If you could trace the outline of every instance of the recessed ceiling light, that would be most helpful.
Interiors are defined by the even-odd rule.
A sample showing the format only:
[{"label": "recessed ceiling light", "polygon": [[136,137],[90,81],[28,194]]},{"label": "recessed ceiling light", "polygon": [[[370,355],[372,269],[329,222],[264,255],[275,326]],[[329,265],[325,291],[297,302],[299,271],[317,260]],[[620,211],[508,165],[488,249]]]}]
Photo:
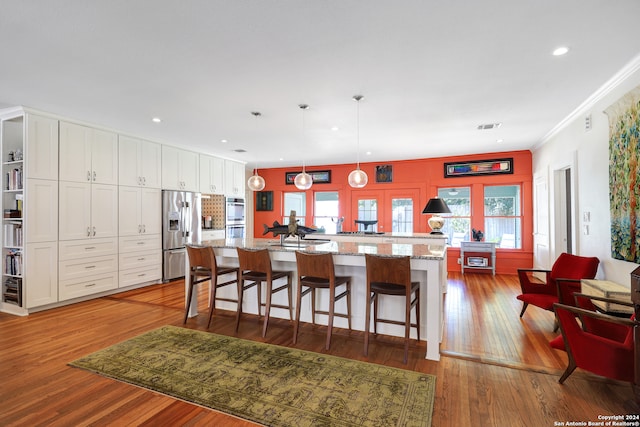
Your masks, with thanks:
[{"label": "recessed ceiling light", "polygon": [[152,121],[155,123],[159,123],[163,120],[159,119],[161,118],[156,117],[152,118]]},{"label": "recessed ceiling light", "polygon": [[222,143],[226,143],[229,142],[225,139],[222,139],[221,141]]},{"label": "recessed ceiling light", "polygon": [[557,48],[553,51],[553,55],[556,56],[561,56],[567,54],[569,50],[569,48],[564,46],[562,46]]},{"label": "recessed ceiling light", "polygon": [[331,127],[331,130],[334,131],[338,131],[339,129],[339,127],[338,126],[335,126]]},{"label": "recessed ceiling light", "polygon": [[371,151],[367,151],[366,154],[366,155],[370,155],[373,153]]},{"label": "recessed ceiling light", "polygon": [[497,143],[501,143],[505,141],[502,139],[497,139],[496,141]]}]

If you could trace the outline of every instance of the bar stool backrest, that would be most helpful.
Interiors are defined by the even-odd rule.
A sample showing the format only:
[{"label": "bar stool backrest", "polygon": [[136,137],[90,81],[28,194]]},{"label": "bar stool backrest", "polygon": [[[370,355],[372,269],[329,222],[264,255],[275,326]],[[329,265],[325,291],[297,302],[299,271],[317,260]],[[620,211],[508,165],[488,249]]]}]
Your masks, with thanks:
[{"label": "bar stool backrest", "polygon": [[308,276],[333,281],[335,278],[335,271],[333,259],[333,255],[330,253],[314,254],[303,253],[296,250],[296,256],[298,275],[302,277]]},{"label": "bar stool backrest", "polygon": [[408,293],[411,287],[411,280],[410,257],[389,257],[367,254],[365,254],[367,281],[369,282],[393,284],[406,287]]},{"label": "bar stool backrest", "polygon": [[271,275],[272,271],[271,260],[267,249],[251,250],[237,247],[237,251],[241,273],[247,271],[253,271]]},{"label": "bar stool backrest", "polygon": [[217,267],[215,255],[213,248],[209,246],[202,246],[186,245],[189,262],[192,272],[199,268],[200,269],[207,269],[215,273]]}]

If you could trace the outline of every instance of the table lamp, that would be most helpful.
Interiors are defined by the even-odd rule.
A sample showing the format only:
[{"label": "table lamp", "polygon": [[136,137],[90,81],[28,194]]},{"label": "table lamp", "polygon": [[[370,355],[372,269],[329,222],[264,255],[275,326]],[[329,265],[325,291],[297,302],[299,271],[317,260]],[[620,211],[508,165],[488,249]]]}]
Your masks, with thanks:
[{"label": "table lamp", "polygon": [[432,216],[428,219],[428,223],[432,231],[430,234],[443,234],[441,231],[444,225],[444,218],[441,217],[440,214],[447,213],[451,213],[451,212],[444,200],[436,197],[429,200],[422,213],[425,214],[432,214]]}]

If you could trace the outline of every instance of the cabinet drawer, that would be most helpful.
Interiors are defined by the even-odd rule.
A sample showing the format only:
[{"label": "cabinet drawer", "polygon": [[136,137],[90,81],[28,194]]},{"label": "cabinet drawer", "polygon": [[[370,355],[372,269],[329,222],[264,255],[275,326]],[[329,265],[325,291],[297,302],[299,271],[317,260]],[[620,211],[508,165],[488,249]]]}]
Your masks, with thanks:
[{"label": "cabinet drawer", "polygon": [[59,266],[59,277],[60,281],[71,280],[81,280],[85,277],[108,273],[117,272],[118,268],[117,259],[117,255],[109,255],[109,256],[85,258],[73,260],[68,260],[60,261]]},{"label": "cabinet drawer", "polygon": [[131,253],[120,253],[119,258],[119,270],[138,269],[143,267],[156,266],[162,266],[162,254],[160,250],[156,250],[154,251],[147,251]]},{"label": "cabinet drawer", "polygon": [[82,280],[67,280],[59,282],[59,300],[61,301],[76,298],[114,289],[117,289],[118,285],[118,276],[117,272],[106,274],[82,278]]},{"label": "cabinet drawer", "polygon": [[117,253],[117,240],[114,238],[105,238],[101,239],[59,241],[59,257],[60,261],[97,256],[111,255]]},{"label": "cabinet drawer", "polygon": [[119,245],[120,253],[127,253],[143,251],[156,250],[161,250],[161,235],[152,235],[148,236],[137,236],[119,237]]},{"label": "cabinet drawer", "polygon": [[161,264],[154,267],[149,267],[142,269],[120,271],[119,276],[119,287],[123,287],[130,286],[142,283],[157,281],[158,283],[162,278],[162,269]]}]

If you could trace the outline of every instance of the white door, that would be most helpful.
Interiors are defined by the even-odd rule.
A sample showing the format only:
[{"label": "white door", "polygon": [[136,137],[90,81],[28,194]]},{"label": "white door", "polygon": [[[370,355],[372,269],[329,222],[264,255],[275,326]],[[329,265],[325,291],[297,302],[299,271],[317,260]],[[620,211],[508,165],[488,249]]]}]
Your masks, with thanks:
[{"label": "white door", "polygon": [[162,195],[161,190],[145,188],[141,190],[141,223],[143,227],[143,234],[149,235],[150,234],[161,234],[162,224],[161,212],[162,208]]},{"label": "white door", "polygon": [[119,136],[119,148],[118,152],[119,162],[118,164],[119,168],[119,182],[118,180],[119,185],[128,186],[136,186],[140,185],[140,175],[138,170],[139,156],[139,147],[140,141],[136,139],[124,136]]},{"label": "white door", "polygon": [[58,181],[34,179],[27,179],[26,194],[27,199],[26,204],[26,243],[58,241]]},{"label": "white door", "polygon": [[161,188],[161,145],[147,141],[140,141],[139,158],[139,172],[142,179],[142,186],[149,188]]},{"label": "white door", "polygon": [[116,185],[118,182],[118,141],[117,134],[110,132],[95,129],[91,129],[91,134],[92,182],[103,184],[111,184]]},{"label": "white door", "polygon": [[91,161],[91,145],[89,139],[90,128],[65,122],[60,122],[59,159],[59,179],[62,181],[85,182],[90,182],[92,178]]},{"label": "white door", "polygon": [[91,237],[96,238],[117,237],[118,233],[118,187],[114,185],[97,184],[93,184],[91,191],[91,222],[92,224]]},{"label": "white door", "polygon": [[53,303],[58,302],[58,253],[57,242],[40,243],[28,244],[26,250],[26,264],[25,281],[26,307],[31,308]]},{"label": "white door", "polygon": [[141,227],[141,189],[137,187],[120,186],[118,191],[119,197],[119,236],[137,236],[142,232]]},{"label": "white door", "polygon": [[548,173],[535,173],[533,177],[534,184],[533,189],[534,205],[533,209],[534,215],[534,237],[533,241],[534,247],[534,268],[543,269],[550,269],[551,265],[549,242],[549,202]]},{"label": "white door", "polygon": [[91,237],[91,184],[87,182],[85,183],[67,182],[61,181],[59,184],[59,240],[64,240],[87,239]]},{"label": "white door", "polygon": [[53,119],[27,114],[27,126],[26,147],[25,156],[28,160],[26,167],[26,177],[30,178],[58,180],[58,121]]}]

